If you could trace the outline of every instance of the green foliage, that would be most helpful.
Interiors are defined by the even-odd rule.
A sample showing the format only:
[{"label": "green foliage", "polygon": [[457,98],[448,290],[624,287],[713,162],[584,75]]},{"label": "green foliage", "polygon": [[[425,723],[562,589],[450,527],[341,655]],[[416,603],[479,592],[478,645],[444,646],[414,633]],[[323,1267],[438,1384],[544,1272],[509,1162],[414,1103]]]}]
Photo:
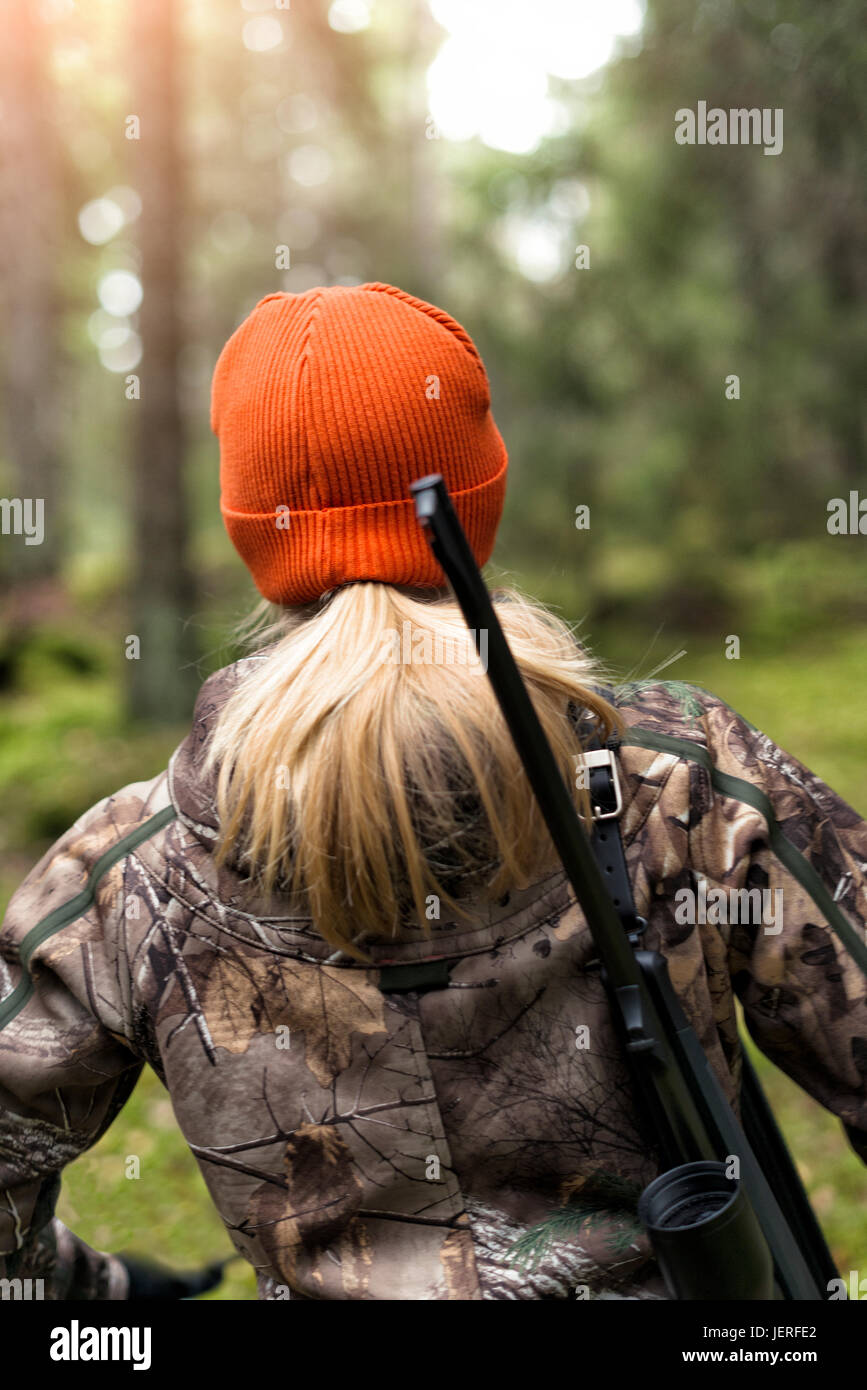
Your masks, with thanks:
[{"label": "green foliage", "polygon": [[[864,483],[864,426],[856,423],[867,336],[858,290],[865,282],[858,228],[865,221],[864,100],[867,48],[852,31],[863,8],[841,0],[821,7],[787,4],[784,22],[774,6],[688,5],[681,0],[651,0],[642,48],[609,67],[601,92],[566,82],[557,91],[573,118],[567,131],[529,156],[453,156],[454,173],[473,191],[459,206],[456,234],[467,267],[458,281],[462,306],[469,300],[492,368],[494,402],[512,457],[511,491],[496,559],[539,573],[539,589],[557,586],[556,573],[579,574],[582,603],[604,615],[626,611],[700,631],[735,623],[780,630],[865,620],[867,554],[861,538],[830,537],[826,530],[828,500]],[[700,96],[710,105],[780,107],[785,113],[784,151],[769,159],[756,147],[681,147],[673,141],[674,111]],[[569,181],[578,181],[589,197],[589,210],[562,234],[562,273],[540,285],[523,281],[497,233],[512,217],[550,219],[551,202]],[[579,501],[591,505],[591,530],[575,532],[572,512]],[[590,246],[590,269],[573,269],[571,247]],[[740,377],[740,399],[725,399],[727,375]]]},{"label": "green foliage", "polygon": [[26,639],[0,639],[0,674],[4,697],[0,703],[0,783],[6,792],[0,805],[0,839],[9,853],[24,854],[37,842],[56,839],[90,806],[127,783],[145,780],[162,769],[171,750],[187,732],[187,727],[138,732],[126,721],[121,693],[120,662],[106,640],[89,636],[81,619],[70,628],[41,627],[31,630]]},{"label": "green foliage", "polygon": [[598,1229],[607,1230],[606,1243],[613,1253],[624,1253],[643,1229],[635,1214],[641,1188],[612,1174],[597,1174],[582,1187],[580,1195],[572,1197],[567,1204],[552,1211],[544,1221],[529,1229],[509,1247],[505,1256],[512,1263],[535,1270],[545,1255],[552,1240],[573,1238],[579,1240],[582,1234]]}]

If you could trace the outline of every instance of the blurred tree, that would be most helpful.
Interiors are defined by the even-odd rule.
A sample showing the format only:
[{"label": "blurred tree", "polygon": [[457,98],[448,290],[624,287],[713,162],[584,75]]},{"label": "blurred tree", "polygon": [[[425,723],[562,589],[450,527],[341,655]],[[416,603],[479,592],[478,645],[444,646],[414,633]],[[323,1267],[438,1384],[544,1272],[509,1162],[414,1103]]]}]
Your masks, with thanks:
[{"label": "blurred tree", "polygon": [[[561,116],[556,133],[523,156],[489,148],[480,141],[431,138],[425,73],[444,35],[425,0],[376,0],[367,26],[347,33],[327,0],[286,9],[221,0],[179,4],[184,112],[177,108],[177,74],[165,48],[166,5],[46,4],[43,49],[53,50],[65,186],[56,224],[65,228],[58,333],[76,382],[61,443],[64,487],[72,492],[69,580],[111,597],[130,582],[125,562],[134,553],[135,632],[143,639],[142,660],[129,668],[139,712],[188,709],[173,681],[194,655],[182,630],[195,611],[183,563],[187,522],[182,467],[189,471],[192,537],[208,626],[214,595],[240,615],[252,588],[228,546],[219,520],[216,446],[208,427],[208,386],[225,339],[263,294],[359,280],[389,280],[454,312],[476,337],[491,374],[494,408],[512,458],[506,513],[496,556],[548,600],[610,624],[674,622],[693,630],[761,620],[761,610],[841,623],[867,616],[863,539],[826,536],[826,500],[859,485],[864,474],[865,256],[865,0],[647,0],[645,25],[606,68],[583,81],[549,80]],[[675,111],[703,99],[710,105],[783,108],[786,139],[778,157],[754,147],[682,147],[674,141]],[[127,181],[144,194],[144,215],[94,247],[75,236],[75,211]],[[145,275],[143,310],[112,323],[94,297],[103,275],[120,267]],[[107,342],[125,327],[143,336],[142,401],[127,401]],[[124,470],[111,480],[103,464],[136,440],[135,503],[122,513]],[[126,111],[142,118],[141,142],[122,139]],[[120,34],[133,25],[133,62],[122,61]],[[591,506],[591,529],[575,528],[575,506]],[[740,376],[740,399],[725,398],[725,378]],[[13,230],[16,278],[27,248]],[[577,244],[590,246],[589,267],[575,267]],[[291,249],[291,269],[274,259],[280,245]],[[7,356],[21,336],[12,319]],[[541,268],[527,251],[544,246]]]},{"label": "blurred tree", "polygon": [[[0,46],[0,117],[2,121],[2,160],[0,164],[0,243],[5,248],[1,272],[4,317],[3,410],[9,461],[7,492],[20,499],[41,499],[44,505],[44,538],[40,544],[25,545],[23,536],[4,537],[0,550],[0,569],[22,581],[56,578],[63,548],[64,512],[59,487],[58,442],[61,402],[57,269],[62,232],[58,202],[59,151],[56,142],[53,91],[48,69],[48,50],[36,0],[6,0]],[[23,613],[26,605],[17,604],[17,613]]]},{"label": "blurred tree", "polygon": [[[783,6],[762,0],[648,0],[644,30],[605,71],[584,82],[551,82],[552,93],[568,114],[560,133],[527,155],[504,156],[465,144],[444,150],[454,190],[446,231],[451,254],[441,295],[454,295],[488,355],[498,413],[514,463],[500,551],[557,599],[615,620],[659,618],[699,631],[756,619],[757,577],[783,548],[813,561],[783,566],[768,587],[789,584],[793,609],[811,610],[817,571],[836,569],[846,609],[827,605],[820,621],[867,616],[864,548],[827,535],[827,501],[864,478],[863,380],[867,363],[865,118],[867,67],[863,0],[790,0]],[[701,100],[712,106],[782,110],[785,136],[781,153],[767,157],[760,146],[680,146],[674,141],[675,111]],[[559,247],[559,269],[535,272],[521,264],[521,233],[527,230]],[[574,503],[591,504],[591,529],[584,534],[573,527]],[[577,244],[591,248],[588,269],[573,264]],[[740,397],[726,397],[726,380],[739,376]],[[860,590],[844,580],[860,565]],[[574,216],[568,216],[569,190],[577,185]]]},{"label": "blurred tree", "polygon": [[140,320],[142,342],[141,399],[131,400],[128,408],[137,412],[133,477],[133,564],[130,602],[131,632],[140,639],[140,657],[128,663],[131,713],[139,719],[165,722],[188,715],[198,682],[192,663],[196,656],[191,620],[196,590],[188,560],[188,503],[184,478],[185,438],[179,392],[179,367],[182,344],[181,316],[182,264],[185,239],[179,91],[178,7],[174,0],[151,0],[130,7],[133,69],[136,75],[134,108],[127,120],[127,137],[138,158],[130,160],[143,204],[138,234],[142,258],[143,297]]}]

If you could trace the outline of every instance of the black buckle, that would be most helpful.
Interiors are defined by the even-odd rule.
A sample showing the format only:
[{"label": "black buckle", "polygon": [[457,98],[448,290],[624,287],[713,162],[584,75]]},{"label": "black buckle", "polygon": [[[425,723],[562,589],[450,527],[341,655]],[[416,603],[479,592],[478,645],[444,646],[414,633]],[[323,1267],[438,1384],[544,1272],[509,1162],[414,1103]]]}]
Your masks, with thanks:
[{"label": "black buckle", "polygon": [[[640,939],[646,931],[648,926],[647,919],[636,915],[635,921],[640,925],[633,931],[628,934],[628,940],[635,950],[640,944]],[[594,958],[583,967],[587,971],[601,968],[601,963],[598,958]]]}]

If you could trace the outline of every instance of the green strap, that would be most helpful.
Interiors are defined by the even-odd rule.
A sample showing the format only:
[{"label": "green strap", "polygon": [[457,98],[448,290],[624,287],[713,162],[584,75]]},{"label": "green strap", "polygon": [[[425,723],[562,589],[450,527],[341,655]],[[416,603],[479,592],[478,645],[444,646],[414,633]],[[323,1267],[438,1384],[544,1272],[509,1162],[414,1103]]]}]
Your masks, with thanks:
[{"label": "green strap", "polygon": [[451,962],[445,959],[381,966],[379,987],[382,992],[393,993],[448,987],[449,982],[449,973]]},{"label": "green strap", "polygon": [[767,823],[770,847],[789,872],[812,898],[829,924],[863,972],[867,976],[867,948],[831,896],[821,877],[807,859],[783,833],[776,818],[771,801],[764,792],[748,781],[723,772],[714,765],[706,748],[690,740],[681,739],[632,726],[623,736],[622,745],[642,747],[699,763],[708,771],[712,786],[723,795],[749,804],[763,816]]},{"label": "green strap", "polygon": [[22,940],[18,956],[24,972],[18,985],[0,1004],[0,1030],[7,1025],[22,1009],[34,991],[34,984],[29,972],[29,962],[35,950],[49,937],[85,913],[94,901],[96,889],[101,879],[111,867],[175,818],[176,811],[173,805],[164,808],[128,834],[102,855],[91,870],[86,887],[71,899],[57,907],[29,931]]}]

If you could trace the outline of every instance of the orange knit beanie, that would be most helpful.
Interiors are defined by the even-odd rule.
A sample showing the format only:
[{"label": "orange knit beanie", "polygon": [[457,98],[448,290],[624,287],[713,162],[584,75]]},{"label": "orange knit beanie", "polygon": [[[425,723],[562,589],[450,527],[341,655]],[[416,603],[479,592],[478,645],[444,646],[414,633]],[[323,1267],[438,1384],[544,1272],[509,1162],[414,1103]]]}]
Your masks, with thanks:
[{"label": "orange knit beanie", "polygon": [[508,455],[491,413],[487,374],[473,340],[450,315],[392,286],[372,283],[349,287],[313,288],[302,294],[273,293],[262,300],[232,336],[221,353],[213,379],[211,422],[221,451],[221,511],[229,535],[264,598],[280,604],[301,604],[349,581],[376,580],[422,588],[445,586],[446,579],[417,523],[409,484],[428,473],[442,473],[480,567],[490,557],[504,500]]}]

